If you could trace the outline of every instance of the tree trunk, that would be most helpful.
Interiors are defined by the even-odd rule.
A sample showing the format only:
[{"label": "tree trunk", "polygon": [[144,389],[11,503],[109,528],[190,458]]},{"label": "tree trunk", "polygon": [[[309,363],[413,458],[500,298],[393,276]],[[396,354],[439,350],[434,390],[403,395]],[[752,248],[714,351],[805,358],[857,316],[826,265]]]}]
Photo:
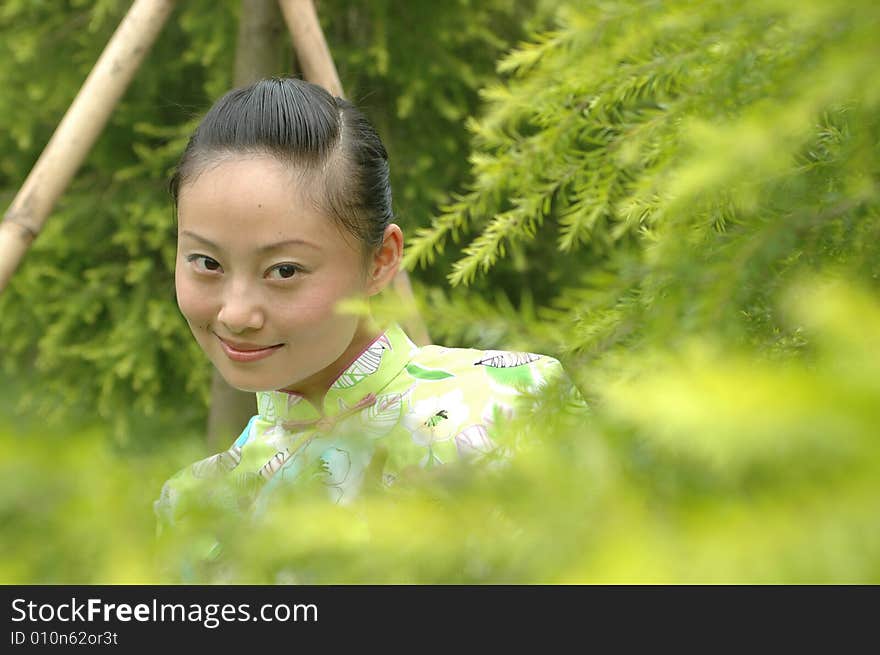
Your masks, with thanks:
[{"label": "tree trunk", "polygon": [[234,83],[236,87],[246,86],[264,78],[279,74],[284,68],[284,55],[286,42],[284,26],[277,1],[267,0],[242,0],[235,62]]},{"label": "tree trunk", "polygon": [[[278,74],[283,69],[284,55],[284,26],[276,0],[242,0],[233,81],[235,87],[246,86],[260,79]],[[227,447],[240,432],[256,410],[254,393],[240,391],[227,384],[218,371],[214,368],[211,391],[211,401],[207,429],[207,441],[210,448],[215,450]]]}]

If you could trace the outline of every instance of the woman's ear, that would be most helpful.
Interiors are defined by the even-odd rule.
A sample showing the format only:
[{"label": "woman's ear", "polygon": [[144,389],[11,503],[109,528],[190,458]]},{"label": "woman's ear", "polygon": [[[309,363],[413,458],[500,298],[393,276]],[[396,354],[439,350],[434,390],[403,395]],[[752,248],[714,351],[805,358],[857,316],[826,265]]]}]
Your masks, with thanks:
[{"label": "woman's ear", "polygon": [[367,291],[370,296],[377,294],[389,284],[397,273],[402,259],[403,245],[403,233],[399,226],[392,223],[385,228],[382,242],[376,251],[371,255]]}]

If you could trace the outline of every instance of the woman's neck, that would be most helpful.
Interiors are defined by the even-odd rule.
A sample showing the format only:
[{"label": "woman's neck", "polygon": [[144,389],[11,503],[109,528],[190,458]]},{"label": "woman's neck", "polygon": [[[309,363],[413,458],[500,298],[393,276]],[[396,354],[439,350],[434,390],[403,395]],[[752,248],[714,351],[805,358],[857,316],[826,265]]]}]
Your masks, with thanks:
[{"label": "woman's neck", "polygon": [[295,393],[302,396],[320,412],[323,410],[323,401],[327,391],[333,381],[349,367],[358,357],[380,334],[380,330],[369,315],[362,318],[357,327],[351,342],[339,358],[327,367],[304,380],[283,390],[291,393]]}]

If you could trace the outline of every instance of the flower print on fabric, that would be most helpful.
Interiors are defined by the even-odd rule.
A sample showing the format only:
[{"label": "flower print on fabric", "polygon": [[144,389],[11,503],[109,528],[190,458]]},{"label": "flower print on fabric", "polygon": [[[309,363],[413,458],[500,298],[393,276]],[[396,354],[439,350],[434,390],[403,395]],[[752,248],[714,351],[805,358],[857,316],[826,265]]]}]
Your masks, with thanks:
[{"label": "flower print on fabric", "polygon": [[501,420],[510,420],[515,414],[515,409],[511,402],[505,402],[499,398],[489,403],[484,409],[482,417],[484,424],[491,426]]},{"label": "flower print on fabric", "polygon": [[277,452],[259,469],[258,473],[263,479],[268,480],[272,478],[282,466],[286,463],[290,456],[290,451],[286,448],[285,450]]},{"label": "flower print on fabric", "polygon": [[486,372],[491,379],[503,385],[519,389],[533,386],[537,382],[530,364],[541,359],[540,355],[522,352],[510,352],[491,350],[483,351],[482,357],[473,364],[477,366],[484,366]]},{"label": "flower print on fabric", "polygon": [[220,474],[230,472],[238,466],[242,457],[242,449],[234,444],[229,450],[216,454],[192,464],[191,469],[193,477],[198,478],[209,478],[214,477]]},{"label": "flower print on fabric", "polygon": [[508,368],[521,366],[538,360],[542,356],[532,353],[489,350],[483,352],[483,357],[474,364],[497,368]]},{"label": "flower print on fabric", "polygon": [[453,374],[441,369],[428,369],[413,363],[406,365],[406,370],[412,377],[423,380],[436,381],[454,377]]},{"label": "flower print on fabric", "polygon": [[486,426],[478,424],[467,427],[456,435],[454,440],[459,456],[463,459],[472,459],[484,454],[489,453],[495,446],[490,437]]},{"label": "flower print on fabric", "polygon": [[319,459],[319,466],[324,474],[323,482],[329,489],[335,502],[339,503],[345,494],[345,490],[344,486],[348,480],[351,473],[352,465],[350,454],[346,451],[332,446],[323,452]]},{"label": "flower print on fabric", "polygon": [[470,410],[466,402],[461,389],[456,389],[446,394],[432,397],[416,402],[410,412],[403,417],[402,422],[405,428],[411,433],[413,441],[420,446],[428,448],[428,452],[420,464],[424,467],[429,467],[442,462],[433,449],[434,444],[451,439],[468,417]]},{"label": "flower print on fabric", "polygon": [[277,420],[277,414],[275,410],[275,406],[273,400],[273,394],[268,392],[260,392],[257,394],[258,400],[258,412],[268,423],[275,423]]},{"label": "flower print on fabric", "polygon": [[303,396],[291,393],[292,394],[288,394],[287,403],[287,408],[288,414],[292,407],[297,404],[304,400]]},{"label": "flower print on fabric", "polygon": [[278,451],[286,449],[290,444],[292,437],[291,433],[286,430],[281,425],[277,425],[265,430],[263,434],[263,442],[273,447]]},{"label": "flower print on fabric", "polygon": [[411,394],[415,385],[401,393],[395,393],[379,395],[375,403],[360,414],[362,429],[366,435],[373,438],[385,436],[400,422],[402,416],[410,409],[411,401]]},{"label": "flower print on fabric", "polygon": [[354,386],[366,377],[374,373],[379,369],[382,358],[386,350],[392,350],[392,346],[387,336],[383,334],[371,345],[361,355],[333,384],[331,388],[340,389],[346,389]]},{"label": "flower print on fabric", "polygon": [[269,460],[259,469],[258,473],[265,480],[270,480],[274,478],[278,472],[288,468],[299,455],[308,448],[315,437],[315,432],[309,432],[299,436],[287,447],[273,454]]}]

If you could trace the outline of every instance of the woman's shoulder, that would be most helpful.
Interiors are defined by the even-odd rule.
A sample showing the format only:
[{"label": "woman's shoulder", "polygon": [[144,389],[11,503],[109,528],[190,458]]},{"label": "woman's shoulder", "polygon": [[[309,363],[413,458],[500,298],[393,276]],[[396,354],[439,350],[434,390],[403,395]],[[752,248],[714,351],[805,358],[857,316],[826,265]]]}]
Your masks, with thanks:
[{"label": "woman's shoulder", "polygon": [[551,361],[559,361],[552,357],[544,354],[532,352],[508,350],[450,347],[432,344],[418,348],[413,358],[427,361],[432,360],[447,360],[457,362],[499,367],[517,366],[542,360]]},{"label": "woman's shoulder", "polygon": [[457,379],[474,383],[482,381],[520,388],[541,386],[555,375],[564,374],[560,362],[554,357],[532,352],[505,350],[449,347],[437,345],[429,345],[418,348],[413,354],[406,368],[408,375],[418,380],[433,381]]}]

